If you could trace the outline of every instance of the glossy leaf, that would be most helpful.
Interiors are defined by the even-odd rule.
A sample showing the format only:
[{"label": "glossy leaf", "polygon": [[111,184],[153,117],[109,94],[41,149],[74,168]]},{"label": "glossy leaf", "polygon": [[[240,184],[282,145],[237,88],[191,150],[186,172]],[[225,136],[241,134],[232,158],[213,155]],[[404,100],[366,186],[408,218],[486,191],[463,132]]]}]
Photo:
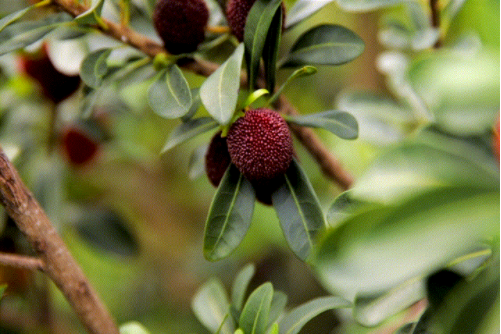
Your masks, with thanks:
[{"label": "glossy leaf", "polygon": [[218,125],[212,118],[208,117],[202,117],[193,119],[181,124],[174,129],[170,134],[168,139],[162,150],[162,154],[163,153],[184,142],[198,135],[216,128]]},{"label": "glossy leaf", "polygon": [[285,175],[285,182],[272,196],[273,205],[278,216],[283,233],[289,246],[292,250],[301,260],[305,261],[308,257],[316,242],[317,235],[325,229],[325,219],[318,200],[312,187],[306,175],[294,159]]},{"label": "glossy leaf", "polygon": [[15,23],[5,28],[0,34],[0,55],[2,55],[28,46],[38,41],[44,37],[62,24],[71,20],[71,16],[65,13],[58,13],[37,21],[21,22]]},{"label": "glossy leaf", "polygon": [[335,0],[299,0],[294,3],[294,6],[287,12],[286,25],[287,28],[291,27],[302,21],[312,15],[331,2]]},{"label": "glossy leaf", "polygon": [[204,257],[212,262],[229,256],[241,242],[245,236],[251,223],[255,200],[255,196],[253,188],[249,181],[243,177],[243,176],[235,166],[231,164],[226,171],[214,197],[210,208],[206,223],[204,235]]},{"label": "glossy leaf", "polygon": [[255,272],[255,267],[253,264],[249,264],[239,271],[239,272],[235,278],[232,286],[232,290],[231,297],[232,301],[231,304],[239,311],[241,311],[248,286]]},{"label": "glossy leaf", "polygon": [[23,9],[10,14],[5,16],[1,19],[0,20],[0,32],[4,30],[6,27],[20,19],[28,12],[36,6],[34,5],[31,6]]},{"label": "glossy leaf", "polygon": [[239,319],[239,326],[245,334],[264,334],[267,328],[267,323],[271,304],[273,295],[273,288],[271,283],[267,282],[255,289],[250,295],[245,304]]},{"label": "glossy leaf", "polygon": [[217,279],[212,279],[207,282],[198,290],[193,299],[191,306],[194,313],[200,322],[212,333],[216,333],[220,329],[219,333],[228,334],[233,334],[233,324],[228,314],[230,306],[226,292],[221,282]]},{"label": "glossy leaf", "polygon": [[322,128],[331,132],[341,138],[346,139],[356,139],[358,136],[358,124],[356,119],[350,114],[344,111],[332,110],[320,113],[297,116],[288,116],[286,120],[291,123],[303,126],[318,128]]},{"label": "glossy leaf", "polygon": [[199,88],[192,88],[191,91],[192,100],[191,105],[187,113],[181,117],[182,122],[186,122],[189,120],[195,115],[199,108],[201,104],[201,101],[199,92]]},{"label": "glossy leaf", "polygon": [[229,58],[213,73],[205,80],[200,89],[200,96],[203,104],[211,116],[219,123],[223,125],[228,124],[232,117],[236,107],[240,83],[240,73],[242,64],[244,49],[244,45],[240,44]]},{"label": "glossy leaf", "polygon": [[365,47],[363,40],[352,31],[339,25],[324,24],[315,27],[309,30],[299,37],[286,57],[282,62],[284,67],[291,67],[309,65],[340,65],[348,62],[358,57],[363,51]]},{"label": "glossy leaf", "polygon": [[134,322],[129,322],[120,326],[119,330],[120,334],[150,334],[150,333],[144,326],[137,322],[133,321]]},{"label": "glossy leaf", "polygon": [[92,0],[92,4],[89,9],[88,9],[83,13],[76,17],[74,20],[80,24],[85,24],[89,25],[98,23],[100,22],[99,17],[100,19],[102,9],[104,4],[104,0]]},{"label": "glossy leaf", "polygon": [[80,75],[85,84],[92,88],[96,88],[100,86],[102,82],[103,78],[106,73],[108,69],[106,62],[108,58],[112,51],[112,49],[108,48],[104,48],[93,52],[86,56],[81,65],[80,71]]},{"label": "glossy leaf", "polygon": [[280,0],[256,0],[248,14],[244,32],[245,56],[246,58],[249,86],[252,90],[255,87],[257,75],[259,70],[260,60],[262,56],[268,33],[276,12],[280,6],[282,1]]},{"label": "glossy leaf", "polygon": [[169,119],[177,118],[185,116],[190,110],[192,103],[192,97],[190,88],[187,81],[178,66],[174,64],[160,74],[158,78],[151,86],[148,91],[148,97],[149,105],[155,113],[161,117]]},{"label": "glossy leaf", "polygon": [[203,174],[205,170],[205,156],[209,145],[202,145],[194,150],[191,155],[189,159],[188,166],[188,175],[191,180],[193,180],[197,178]]},{"label": "glossy leaf", "polygon": [[262,53],[264,65],[266,80],[266,86],[269,92],[273,92],[275,88],[276,77],[277,67],[277,61],[280,43],[281,42],[282,24],[282,7],[278,5],[278,8],[272,21],[269,28],[268,33]]},{"label": "glossy leaf", "polygon": [[274,291],[272,300],[270,308],[270,311],[268,319],[268,327],[272,326],[272,324],[276,322],[282,314],[283,313],[287,303],[288,298],[286,294],[280,291]]},{"label": "glossy leaf", "polygon": [[437,270],[454,259],[477,248],[484,239],[499,230],[499,190],[487,190],[463,187],[440,187],[427,191],[423,191],[394,206],[381,206],[355,215],[347,220],[337,228],[329,230],[320,243],[313,262],[325,287],[348,298],[352,298],[356,295],[367,295],[381,293],[417,276],[424,276]]},{"label": "glossy leaf", "polygon": [[308,302],[293,309],[279,322],[280,334],[295,334],[299,333],[303,326],[309,321],[321,313],[329,310],[341,308],[347,308],[351,307],[351,303],[339,297],[328,296],[330,297],[320,297]]}]

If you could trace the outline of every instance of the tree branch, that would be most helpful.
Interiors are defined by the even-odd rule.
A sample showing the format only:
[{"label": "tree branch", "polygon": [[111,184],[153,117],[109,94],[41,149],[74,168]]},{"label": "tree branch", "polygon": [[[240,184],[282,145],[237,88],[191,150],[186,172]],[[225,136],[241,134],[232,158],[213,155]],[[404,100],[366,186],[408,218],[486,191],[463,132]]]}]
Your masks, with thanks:
[{"label": "tree branch", "polygon": [[439,9],[438,0],[430,0],[431,19],[431,23],[432,27],[437,29],[439,32],[439,37],[436,42],[434,46],[434,48],[439,48],[442,44],[442,40],[440,32],[440,11]]},{"label": "tree branch", "polygon": [[[49,276],[65,296],[88,331],[93,334],[119,334],[118,329],[114,321],[90,284],[79,266],[76,262],[39,204],[21,180],[16,170],[0,146],[0,200],[9,215],[14,221],[38,255],[45,273]],[[26,264],[31,261],[23,260]]]},{"label": "tree branch", "polygon": [[[323,144],[319,138],[312,129],[293,125],[292,129],[294,133],[299,140],[305,147],[320,166],[325,176],[337,183],[344,190],[350,188],[353,182],[352,176],[344,169],[336,158]],[[101,27],[95,27],[103,33],[115,39],[123,42],[141,51],[150,57],[154,57],[160,53],[166,53],[166,50],[161,45],[147,37],[136,32],[129,28],[105,19],[103,19],[108,29]],[[178,64],[183,68],[199,75],[207,77],[217,69],[220,65],[201,59],[184,59]],[[67,12],[74,16],[78,16],[88,9],[74,1],[62,0],[54,0],[54,3]],[[286,114],[294,115],[298,113],[286,98],[282,96],[279,102],[277,111]],[[246,86],[247,82],[246,77],[242,74],[241,84]]]},{"label": "tree branch", "polygon": [[11,267],[36,271],[38,270],[43,271],[45,267],[44,263],[41,259],[33,257],[15,254],[6,253],[0,252],[0,265]]}]

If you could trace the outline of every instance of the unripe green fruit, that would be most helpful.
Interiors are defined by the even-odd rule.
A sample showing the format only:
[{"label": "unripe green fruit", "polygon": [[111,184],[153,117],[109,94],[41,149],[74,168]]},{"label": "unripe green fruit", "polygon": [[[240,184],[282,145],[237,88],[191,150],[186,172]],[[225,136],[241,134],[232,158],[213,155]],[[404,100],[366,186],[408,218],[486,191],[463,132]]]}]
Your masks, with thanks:
[{"label": "unripe green fruit", "polygon": [[[243,41],[244,37],[244,30],[248,14],[256,0],[228,0],[226,8],[226,13],[228,24],[232,32],[236,37],[239,41]],[[285,24],[285,7],[282,2],[283,24],[283,28]]]},{"label": "unripe green fruit", "polygon": [[21,70],[39,83],[44,95],[55,103],[58,103],[67,98],[77,90],[80,84],[80,78],[78,75],[74,76],[69,76],[58,71],[53,65],[47,53],[47,46],[45,43],[39,52],[32,54],[23,54],[20,59],[20,66]]},{"label": "unripe green fruit", "polygon": [[231,163],[231,159],[228,150],[226,138],[221,138],[221,132],[218,132],[212,139],[210,143],[207,151],[205,157],[205,169],[207,176],[213,186],[218,187],[221,180],[225,172]]},{"label": "unripe green fruit", "polygon": [[156,5],[153,15],[153,20],[155,28],[161,39],[163,40],[165,49],[172,54],[178,54],[187,53],[195,51],[200,43],[204,41],[205,35],[205,29],[207,25],[209,17],[209,10],[203,0],[159,0]]},{"label": "unripe green fruit", "polygon": [[293,141],[287,124],[280,114],[270,109],[261,108],[257,109],[249,110],[230,127],[227,138],[228,150],[232,161],[244,176],[251,182],[264,182],[272,180],[285,174],[293,158]]}]

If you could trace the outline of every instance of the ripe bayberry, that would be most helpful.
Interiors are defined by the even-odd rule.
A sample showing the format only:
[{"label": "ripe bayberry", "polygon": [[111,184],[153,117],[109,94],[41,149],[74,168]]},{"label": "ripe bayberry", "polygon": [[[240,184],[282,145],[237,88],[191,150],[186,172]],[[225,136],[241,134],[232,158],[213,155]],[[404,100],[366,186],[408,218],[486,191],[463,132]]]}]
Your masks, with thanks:
[{"label": "ripe bayberry", "polygon": [[221,138],[221,132],[218,132],[212,139],[210,143],[207,151],[205,157],[205,169],[207,176],[213,186],[218,187],[221,180],[225,172],[231,163],[231,159],[228,151],[227,142],[226,138]]},{"label": "ripe bayberry", "polygon": [[165,49],[173,54],[189,53],[195,51],[200,43],[205,39],[205,29],[207,25],[209,16],[209,11],[207,6],[203,0],[159,0],[156,5],[153,15],[153,20],[155,28],[161,39],[163,40]]},{"label": "ripe bayberry", "polygon": [[80,84],[80,79],[79,75],[71,76],[62,73],[55,68],[50,59],[47,52],[47,44],[44,44],[42,48],[37,52],[32,54],[23,54],[20,59],[20,66],[21,70],[39,83],[44,95],[55,103],[58,103],[67,98],[77,90]]},{"label": "ripe bayberry", "polygon": [[[228,0],[226,8],[226,13],[228,24],[232,32],[236,37],[239,41],[243,41],[244,37],[244,30],[248,14],[256,0]],[[283,27],[285,23],[285,7],[282,2],[283,23]]]},{"label": "ripe bayberry", "polygon": [[91,161],[96,155],[99,148],[98,140],[89,132],[85,130],[82,126],[72,125],[64,128],[62,135],[62,147],[66,156],[71,164],[77,166],[81,166]]},{"label": "ripe bayberry", "polygon": [[230,127],[227,138],[228,150],[232,161],[240,171],[249,181],[263,183],[273,180],[285,174],[293,158],[293,141],[287,124],[280,114],[270,109],[261,108],[247,111],[244,116],[240,118]]}]

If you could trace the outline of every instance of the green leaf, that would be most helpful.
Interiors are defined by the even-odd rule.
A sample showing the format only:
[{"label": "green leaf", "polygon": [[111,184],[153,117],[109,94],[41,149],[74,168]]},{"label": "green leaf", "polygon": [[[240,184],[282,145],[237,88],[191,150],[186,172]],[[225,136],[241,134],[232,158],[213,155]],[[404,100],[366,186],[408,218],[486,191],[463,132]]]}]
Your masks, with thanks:
[{"label": "green leaf", "polygon": [[272,196],[272,202],[278,216],[282,230],[288,244],[292,250],[301,260],[305,261],[308,257],[315,244],[317,235],[324,230],[325,226],[324,216],[318,200],[312,187],[306,175],[297,162],[293,160],[285,175],[285,182]]},{"label": "green leaf", "polygon": [[245,334],[264,334],[267,328],[267,322],[271,304],[273,295],[273,287],[271,283],[268,282],[263,284],[254,290],[249,297],[242,311],[239,321],[239,327],[243,330]]},{"label": "green leaf", "polygon": [[350,114],[343,111],[331,110],[320,113],[304,115],[305,116],[287,116],[287,121],[298,125],[324,129],[329,131],[341,138],[346,139],[356,139],[358,136],[358,124],[356,119]]},{"label": "green leaf", "polygon": [[294,80],[301,77],[312,75],[316,73],[317,73],[317,69],[315,67],[311,66],[305,66],[301,68],[296,70],[295,70],[279,88],[267,102],[266,106],[268,106],[275,102],[279,97],[284,89]]},{"label": "green leaf", "polygon": [[241,311],[243,304],[247,288],[255,272],[255,266],[252,264],[247,264],[244,268],[240,270],[235,279],[232,286],[232,291],[231,295],[232,299],[232,304],[236,310]]},{"label": "green leaf", "polygon": [[279,334],[279,327],[278,323],[273,323],[271,327],[269,329],[267,333],[268,334]]},{"label": "green leaf", "polygon": [[297,24],[312,15],[334,0],[314,0],[316,1],[308,0],[299,0],[295,2],[293,7],[287,12],[286,27],[289,28]]},{"label": "green leaf", "polygon": [[190,107],[187,113],[181,117],[182,122],[186,122],[191,119],[195,115],[199,108],[201,104],[201,100],[199,92],[200,88],[195,88],[191,89],[192,102]]},{"label": "green leaf", "polygon": [[191,180],[193,180],[197,178],[203,174],[205,170],[205,156],[209,145],[201,145],[193,151],[189,159],[188,166],[188,175]]},{"label": "green leaf", "polygon": [[203,104],[211,116],[219,123],[223,125],[228,124],[232,117],[236,107],[238,97],[238,93],[240,85],[240,73],[242,64],[244,49],[244,45],[240,44],[229,58],[213,73],[206,79],[200,88],[200,96]]},{"label": "green leaf", "polygon": [[5,16],[1,19],[0,20],[0,32],[4,30],[7,26],[13,23],[21,18],[28,12],[32,9],[35,8],[35,4],[31,6],[23,9],[10,14]]},{"label": "green leaf", "polygon": [[274,291],[272,300],[271,302],[270,311],[268,319],[268,323],[267,327],[268,327],[272,326],[273,322],[274,324],[282,314],[283,313],[287,303],[288,298],[286,294],[280,291]]},{"label": "green leaf", "polygon": [[210,332],[215,333],[220,329],[220,333],[233,334],[234,327],[230,317],[228,315],[230,305],[229,304],[226,292],[221,282],[217,279],[211,279],[202,286],[196,293],[192,301],[191,308],[198,319]]},{"label": "green leaf", "polygon": [[352,31],[339,25],[324,24],[315,27],[309,30],[299,37],[293,46],[290,52],[282,62],[284,67],[293,67],[307,65],[340,65],[348,62],[358,57],[363,51],[365,47],[363,40]]},{"label": "green leaf", "polygon": [[377,204],[362,200],[352,196],[352,191],[349,190],[344,192],[337,197],[334,202],[328,210],[326,219],[329,227],[335,227],[342,223],[346,219],[354,215],[374,208]]},{"label": "green leaf", "polygon": [[328,310],[342,308],[347,308],[351,307],[351,303],[339,297],[328,296],[330,297],[320,297],[308,302],[293,309],[279,322],[280,334],[297,334],[306,323],[321,313]]},{"label": "green leaf", "polygon": [[21,22],[13,24],[5,28],[0,34],[0,55],[8,53],[25,47],[32,44],[41,39],[56,28],[72,19],[71,16],[65,13],[58,13],[37,21]]},{"label": "green leaf", "polygon": [[253,5],[247,17],[244,33],[245,55],[246,59],[249,87],[252,91],[256,83],[256,80],[259,69],[260,61],[271,25],[277,11],[281,4],[282,0],[257,0]]},{"label": "green leaf", "polygon": [[394,6],[407,1],[408,0],[336,0],[337,4],[343,9],[347,11],[353,11],[357,12],[364,11],[369,11],[387,7]]},{"label": "green leaf", "polygon": [[414,277],[424,276],[437,270],[456,258],[475,250],[487,238],[499,234],[499,189],[489,190],[459,186],[461,187],[442,187],[420,192],[402,202],[397,202],[392,206],[381,205],[354,215],[334,229],[330,229],[319,243],[313,263],[325,288],[349,298],[359,295],[377,294],[390,289]]},{"label": "green leaf", "polygon": [[75,20],[78,24],[85,25],[90,25],[100,23],[100,18],[102,9],[104,4],[104,0],[92,0],[92,4],[90,8],[83,13],[76,17]]},{"label": "green leaf", "polygon": [[230,255],[241,242],[245,236],[251,223],[255,200],[255,196],[253,188],[249,181],[244,177],[232,163],[225,173],[214,197],[210,208],[205,227],[204,238],[204,254],[205,258],[211,261],[219,260]]},{"label": "green leaf", "polygon": [[190,110],[192,103],[192,95],[188,83],[179,67],[174,64],[160,74],[157,80],[149,87],[148,96],[149,105],[155,113],[161,117],[169,119],[177,118],[185,116]]},{"label": "green leaf", "polygon": [[1,284],[0,287],[0,300],[1,300],[8,286],[7,284]]},{"label": "green leaf", "polygon": [[282,31],[282,18],[283,20],[282,6],[278,6],[277,10],[269,28],[262,54],[264,65],[265,74],[266,80],[266,86],[269,92],[273,92],[275,88],[276,77],[277,67],[277,61]]},{"label": "green leaf", "polygon": [[87,55],[82,62],[80,70],[80,75],[85,84],[93,88],[97,88],[101,85],[104,75],[108,72],[107,60],[113,49],[108,48],[104,48],[95,51]]},{"label": "green leaf", "polygon": [[133,321],[127,323],[120,326],[119,330],[120,334],[150,334],[150,332],[141,324],[137,322]]},{"label": "green leaf", "polygon": [[386,319],[422,299],[426,297],[424,279],[412,279],[385,293],[374,296],[361,296],[356,299],[353,312],[355,320],[359,323],[365,326],[372,327],[378,325]]},{"label": "green leaf", "polygon": [[217,127],[218,125],[212,118],[208,117],[202,117],[193,119],[181,124],[174,129],[170,134],[168,139],[162,150],[162,154],[163,153],[184,142],[198,135],[211,130]]}]

